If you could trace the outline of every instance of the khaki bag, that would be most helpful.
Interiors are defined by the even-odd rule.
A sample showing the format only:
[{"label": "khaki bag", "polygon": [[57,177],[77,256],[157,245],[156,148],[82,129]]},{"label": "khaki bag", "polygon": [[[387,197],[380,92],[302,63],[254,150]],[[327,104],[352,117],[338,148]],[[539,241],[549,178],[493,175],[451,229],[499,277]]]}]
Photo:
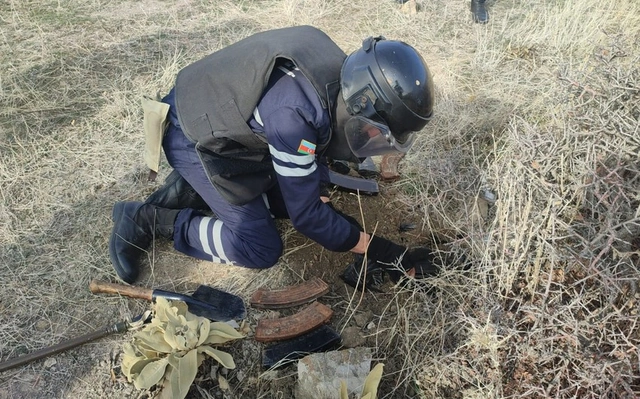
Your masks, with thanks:
[{"label": "khaki bag", "polygon": [[150,170],[149,179],[151,181],[155,180],[159,169],[163,137],[167,126],[167,115],[170,107],[169,104],[164,103],[146,96],[142,98],[142,105],[144,112],[144,117],[143,124],[145,136],[145,143],[144,160],[147,166]]}]

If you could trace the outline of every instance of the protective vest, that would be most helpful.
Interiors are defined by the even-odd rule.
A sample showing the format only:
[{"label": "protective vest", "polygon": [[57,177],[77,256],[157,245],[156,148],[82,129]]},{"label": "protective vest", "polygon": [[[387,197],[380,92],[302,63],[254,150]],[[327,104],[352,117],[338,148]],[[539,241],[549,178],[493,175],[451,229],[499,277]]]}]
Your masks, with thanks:
[{"label": "protective vest", "polygon": [[282,58],[292,61],[302,72],[315,88],[324,108],[328,108],[336,99],[338,93],[340,73],[346,54],[323,32],[311,26],[298,26],[262,32],[253,35],[220,50],[184,68],[178,74],[175,86],[177,116],[185,135],[195,143],[202,162],[212,183],[228,201],[234,204],[243,204],[258,196],[275,183],[266,140],[252,131],[247,122],[251,117],[267,85],[277,59]]}]

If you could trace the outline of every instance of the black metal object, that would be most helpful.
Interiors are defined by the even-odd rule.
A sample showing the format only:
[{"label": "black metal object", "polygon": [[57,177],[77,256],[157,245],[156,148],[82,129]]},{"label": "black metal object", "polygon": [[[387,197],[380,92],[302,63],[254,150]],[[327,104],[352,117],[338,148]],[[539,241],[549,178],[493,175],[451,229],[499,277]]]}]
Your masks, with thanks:
[{"label": "black metal object", "polygon": [[221,320],[223,321],[244,319],[246,316],[246,309],[243,300],[238,296],[201,284],[191,296],[193,298],[215,307],[219,315],[223,315],[228,320]]},{"label": "black metal object", "polygon": [[379,193],[379,188],[378,184],[375,180],[356,177],[341,174],[330,170],[329,173],[329,180],[331,184],[335,185],[348,190],[360,192],[362,194],[371,195],[375,195]]},{"label": "black metal object", "polygon": [[325,351],[331,349],[341,342],[341,338],[339,334],[328,325],[323,325],[317,329],[295,338],[272,345],[264,349],[263,354],[263,367],[272,368],[277,368],[282,367],[311,353],[315,353]]},{"label": "black metal object", "polygon": [[125,321],[105,326],[90,333],[64,341],[52,346],[38,350],[34,352],[0,363],[0,373],[40,359],[60,353],[67,350],[101,338],[112,334],[126,332],[131,326],[136,321],[143,323],[149,320],[149,314],[136,317],[132,322]]},{"label": "black metal object", "polygon": [[246,310],[242,298],[232,294],[204,285],[200,285],[192,295],[183,294],[174,292],[157,289],[152,289],[93,280],[90,284],[90,290],[94,293],[98,293],[117,294],[134,298],[144,299],[150,301],[155,301],[159,296],[171,300],[182,301],[186,303],[190,312],[196,315],[204,317],[214,321],[226,321],[239,319],[243,319],[246,315]]}]

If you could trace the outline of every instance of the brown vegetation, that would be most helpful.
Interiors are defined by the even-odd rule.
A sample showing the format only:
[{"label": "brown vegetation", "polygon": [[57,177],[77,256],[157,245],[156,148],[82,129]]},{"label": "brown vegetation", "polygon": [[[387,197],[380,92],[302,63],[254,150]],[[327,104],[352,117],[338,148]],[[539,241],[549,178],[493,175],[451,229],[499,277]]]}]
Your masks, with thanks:
[{"label": "brown vegetation", "polygon": [[[349,53],[369,34],[408,41],[421,51],[432,70],[437,88],[436,116],[400,165],[401,179],[384,185],[379,198],[361,198],[334,192],[334,201],[358,217],[362,208],[367,229],[411,244],[427,242],[447,254],[466,259],[470,268],[448,268],[440,276],[380,294],[355,295],[335,277],[351,258],[326,252],[281,224],[287,252],[278,267],[260,272],[193,261],[160,242],[152,250],[141,285],[186,292],[203,282],[242,295],[246,300],[260,286],[275,288],[319,276],[332,285],[327,301],[334,311],[333,325],[340,331],[366,310],[375,322],[365,341],[385,364],[380,397],[453,398],[630,398],[640,397],[640,329],[638,321],[640,238],[640,4],[634,0],[607,2],[592,0],[498,0],[488,3],[492,18],[487,25],[472,24],[467,1],[417,1],[418,13],[405,15],[396,1],[294,0],[216,1],[7,1],[0,3],[0,353],[3,361],[140,313],[148,303],[91,294],[87,287],[91,278],[116,279],[107,255],[111,205],[118,200],[141,200],[158,186],[147,182],[142,160],[142,96],[168,91],[178,70],[196,59],[259,30],[309,23],[327,31]],[[136,398],[139,394],[120,373],[121,348],[130,336],[114,336],[0,375],[0,397]],[[211,365],[203,369],[191,392],[193,397],[287,397],[296,371],[264,372],[259,367],[259,345],[249,339],[228,349],[239,365],[222,392]],[[398,233],[399,222],[416,222],[416,231]],[[252,310],[248,321],[253,324],[267,313]]]}]

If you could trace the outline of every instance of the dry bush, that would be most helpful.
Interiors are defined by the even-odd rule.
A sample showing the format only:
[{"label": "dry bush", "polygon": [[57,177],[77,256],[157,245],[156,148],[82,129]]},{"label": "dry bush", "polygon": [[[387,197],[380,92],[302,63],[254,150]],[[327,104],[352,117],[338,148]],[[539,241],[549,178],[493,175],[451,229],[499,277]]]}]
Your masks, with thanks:
[{"label": "dry bush", "polygon": [[[503,100],[485,103],[477,119],[469,114],[469,104],[450,101],[446,119],[436,126],[449,134],[426,139],[422,148],[430,157],[413,153],[407,165],[414,178],[403,182],[408,204],[423,213],[435,236],[449,242],[448,247],[467,255],[471,269],[460,272],[453,270],[428,284],[438,291],[435,309],[423,318],[416,308],[416,324],[436,327],[422,334],[423,351],[413,359],[422,368],[417,377],[425,397],[630,398],[640,395],[638,301],[638,208],[638,167],[640,116],[640,70],[637,66],[639,9],[630,3],[605,9],[586,1],[538,4],[520,25],[512,24],[503,32],[510,38],[494,44],[495,78],[477,72],[492,84],[475,88],[474,95]],[[498,198],[494,205],[485,200],[487,190]]]}]

